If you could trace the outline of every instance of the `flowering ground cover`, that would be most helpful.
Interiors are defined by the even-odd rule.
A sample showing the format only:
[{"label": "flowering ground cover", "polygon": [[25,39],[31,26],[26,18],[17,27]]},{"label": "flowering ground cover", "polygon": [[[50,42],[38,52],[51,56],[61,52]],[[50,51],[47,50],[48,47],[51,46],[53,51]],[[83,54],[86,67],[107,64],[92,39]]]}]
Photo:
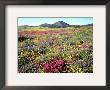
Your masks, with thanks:
[{"label": "flowering ground cover", "polygon": [[18,72],[21,73],[93,73],[93,27],[91,26],[80,26],[80,27],[73,28],[75,27],[57,28],[44,28],[40,30],[40,27],[39,30],[34,30],[30,27],[29,29],[31,30],[24,30],[18,31]]}]

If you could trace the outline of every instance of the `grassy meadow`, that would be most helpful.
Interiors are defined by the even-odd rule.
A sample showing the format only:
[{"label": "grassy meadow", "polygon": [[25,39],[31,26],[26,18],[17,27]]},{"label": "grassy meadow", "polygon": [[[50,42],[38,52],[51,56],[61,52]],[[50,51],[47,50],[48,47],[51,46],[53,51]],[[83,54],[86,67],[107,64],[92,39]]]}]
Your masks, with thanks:
[{"label": "grassy meadow", "polygon": [[84,26],[74,27],[56,28],[41,27],[37,27],[31,26],[23,28],[18,28],[18,73],[93,73],[93,26],[86,26],[86,25]]}]

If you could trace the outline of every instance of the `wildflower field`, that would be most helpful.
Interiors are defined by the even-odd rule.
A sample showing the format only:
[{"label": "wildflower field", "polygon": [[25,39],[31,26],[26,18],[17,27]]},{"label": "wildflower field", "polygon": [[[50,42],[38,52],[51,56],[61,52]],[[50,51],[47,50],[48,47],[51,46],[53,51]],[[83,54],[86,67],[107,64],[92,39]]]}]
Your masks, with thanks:
[{"label": "wildflower field", "polygon": [[91,26],[82,26],[75,28],[76,27],[58,28],[48,28],[32,27],[19,31],[18,32],[18,72],[21,73],[93,73],[93,32],[93,27]]}]

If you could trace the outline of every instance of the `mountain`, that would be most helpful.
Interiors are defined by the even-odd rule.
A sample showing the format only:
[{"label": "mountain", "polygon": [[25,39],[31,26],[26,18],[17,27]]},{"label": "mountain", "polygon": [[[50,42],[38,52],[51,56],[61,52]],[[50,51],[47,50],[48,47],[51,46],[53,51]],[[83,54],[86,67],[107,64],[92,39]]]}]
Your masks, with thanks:
[{"label": "mountain", "polygon": [[45,23],[38,26],[42,27],[51,27],[51,24]]},{"label": "mountain", "polygon": [[70,25],[62,21],[59,21],[53,24],[53,25],[58,28],[63,28],[71,26]]},{"label": "mountain", "polygon": [[93,26],[93,24],[81,25],[71,25],[62,21],[57,21],[59,22],[56,22],[52,24],[45,23],[38,26],[32,26],[26,25],[18,26],[18,30],[22,30],[31,28],[32,27],[42,27],[55,28],[60,28],[73,27],[78,28],[82,26],[89,26],[87,27]]},{"label": "mountain", "polygon": [[71,26],[70,25],[62,21],[57,21],[59,22],[55,22],[54,24],[49,24],[45,23],[38,26],[43,27],[56,28],[63,28]]}]

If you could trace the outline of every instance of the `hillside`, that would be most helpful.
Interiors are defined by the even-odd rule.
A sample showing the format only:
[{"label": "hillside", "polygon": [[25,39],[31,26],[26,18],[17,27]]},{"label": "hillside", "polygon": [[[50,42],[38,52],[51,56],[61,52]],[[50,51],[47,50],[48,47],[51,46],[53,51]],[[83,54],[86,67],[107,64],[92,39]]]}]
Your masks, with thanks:
[{"label": "hillside", "polygon": [[71,26],[70,25],[62,21],[58,21],[58,22],[53,23],[55,24],[51,24],[45,23],[38,26],[42,27],[55,28],[63,28]]},{"label": "hillside", "polygon": [[34,28],[41,28],[39,29],[44,28],[62,28],[71,27],[78,28],[82,26],[85,26],[83,27],[88,26],[93,26],[93,24],[81,25],[71,25],[67,23],[62,21],[57,21],[59,22],[56,22],[52,24],[45,23],[38,26],[32,26],[26,25],[18,26],[18,30],[30,29],[30,30]]}]

